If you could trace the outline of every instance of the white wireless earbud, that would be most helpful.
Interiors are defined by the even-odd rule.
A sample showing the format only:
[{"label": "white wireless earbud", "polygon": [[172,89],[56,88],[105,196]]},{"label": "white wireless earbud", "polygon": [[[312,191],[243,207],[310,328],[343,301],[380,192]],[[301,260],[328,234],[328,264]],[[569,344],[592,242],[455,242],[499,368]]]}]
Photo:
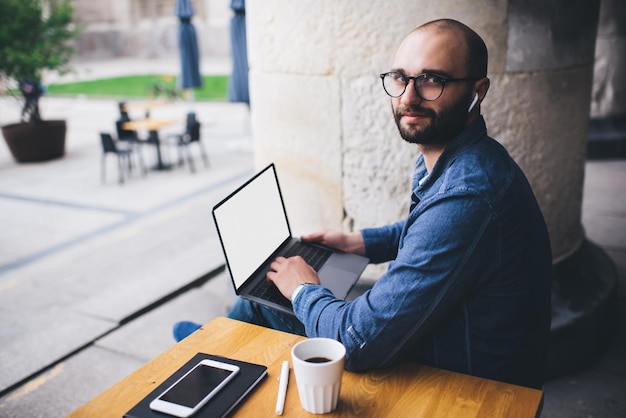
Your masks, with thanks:
[{"label": "white wireless earbud", "polygon": [[469,114],[477,102],[479,97],[478,94],[479,93],[476,93],[474,98],[469,107],[468,112]]}]

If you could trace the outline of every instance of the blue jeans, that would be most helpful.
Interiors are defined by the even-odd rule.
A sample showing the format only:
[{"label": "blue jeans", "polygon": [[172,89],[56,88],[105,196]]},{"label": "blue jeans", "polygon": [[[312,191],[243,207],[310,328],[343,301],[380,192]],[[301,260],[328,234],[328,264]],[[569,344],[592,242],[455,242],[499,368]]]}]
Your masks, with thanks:
[{"label": "blue jeans", "polygon": [[271,308],[269,308],[243,298],[239,298],[228,313],[229,318],[289,333],[305,336],[305,331],[304,326],[296,317]]}]

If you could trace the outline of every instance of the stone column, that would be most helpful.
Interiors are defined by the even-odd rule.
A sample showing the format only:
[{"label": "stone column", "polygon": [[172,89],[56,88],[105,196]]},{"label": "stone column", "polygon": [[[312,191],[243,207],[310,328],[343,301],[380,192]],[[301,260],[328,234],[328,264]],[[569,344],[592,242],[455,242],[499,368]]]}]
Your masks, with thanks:
[{"label": "stone column", "polygon": [[622,0],[602,0],[596,47],[594,77],[591,113],[592,118],[603,119],[617,116],[626,117],[626,112],[626,71],[626,3]]},{"label": "stone column", "polygon": [[408,206],[410,179],[417,151],[399,137],[392,118],[389,99],[382,90],[378,74],[389,70],[396,48],[411,29],[433,19],[447,17],[462,21],[477,31],[485,41],[490,52],[489,74],[493,84],[482,107],[490,134],[507,148],[528,176],[548,223],[555,265],[574,256],[583,246],[584,234],[581,224],[582,190],[599,0],[475,0],[463,2],[443,0],[437,2],[414,0],[366,3],[356,0],[247,0],[252,128],[257,169],[275,161],[282,185],[288,212],[296,234],[324,227],[350,230],[396,221],[405,215]]},{"label": "stone column", "polygon": [[596,47],[593,89],[591,107],[591,119],[588,149],[588,156],[592,158],[614,157],[626,157],[626,76],[626,11],[626,3],[622,0],[602,0]]}]

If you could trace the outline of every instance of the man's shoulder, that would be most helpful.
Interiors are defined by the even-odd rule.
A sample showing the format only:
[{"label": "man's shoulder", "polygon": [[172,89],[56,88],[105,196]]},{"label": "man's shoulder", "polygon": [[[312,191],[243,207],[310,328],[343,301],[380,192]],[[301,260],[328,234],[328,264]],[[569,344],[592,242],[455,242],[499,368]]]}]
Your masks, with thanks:
[{"label": "man's shoulder", "polygon": [[446,182],[446,188],[463,188],[477,192],[495,192],[507,186],[515,174],[515,163],[503,146],[492,138],[485,136],[478,141],[471,143],[459,150],[457,154],[449,161],[442,176]]}]

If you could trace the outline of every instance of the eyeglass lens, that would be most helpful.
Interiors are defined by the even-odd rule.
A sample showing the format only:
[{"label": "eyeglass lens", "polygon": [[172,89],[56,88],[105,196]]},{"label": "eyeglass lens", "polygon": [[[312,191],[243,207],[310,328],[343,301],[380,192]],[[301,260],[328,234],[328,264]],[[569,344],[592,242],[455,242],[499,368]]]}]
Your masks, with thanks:
[{"label": "eyeglass lens", "polygon": [[414,81],[414,87],[416,92],[422,99],[431,101],[437,99],[441,96],[443,89],[443,81],[439,78],[425,74],[415,77],[406,76],[400,73],[391,72],[383,75],[382,80],[384,89],[388,95],[395,98],[401,96],[405,91],[411,79]]}]

